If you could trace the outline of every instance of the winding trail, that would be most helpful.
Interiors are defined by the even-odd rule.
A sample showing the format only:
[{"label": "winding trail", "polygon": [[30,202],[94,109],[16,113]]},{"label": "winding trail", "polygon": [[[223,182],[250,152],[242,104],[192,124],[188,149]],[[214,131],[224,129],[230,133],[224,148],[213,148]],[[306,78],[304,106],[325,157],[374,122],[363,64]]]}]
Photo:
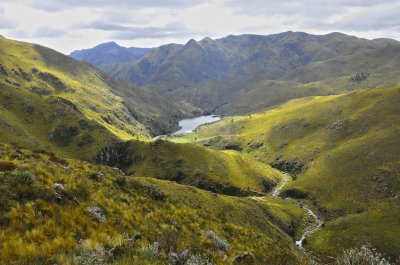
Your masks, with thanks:
[{"label": "winding trail", "polygon": [[[305,239],[317,231],[323,224],[323,222],[319,216],[314,212],[304,203],[299,203],[299,206],[306,210],[307,210],[308,213],[315,221],[307,227],[306,228],[303,233],[300,239],[295,242],[296,246],[305,253],[306,250],[303,245]],[[282,173],[284,174],[284,178],[280,185],[274,188],[270,195],[273,197],[280,197],[281,193],[282,190],[287,183],[289,181],[290,177],[287,173]]]}]

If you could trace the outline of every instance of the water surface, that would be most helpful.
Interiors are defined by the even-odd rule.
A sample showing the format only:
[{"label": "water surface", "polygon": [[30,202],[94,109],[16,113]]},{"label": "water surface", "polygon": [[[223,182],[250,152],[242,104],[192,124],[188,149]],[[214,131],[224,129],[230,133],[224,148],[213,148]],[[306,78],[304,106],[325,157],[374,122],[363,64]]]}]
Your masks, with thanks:
[{"label": "water surface", "polygon": [[210,115],[206,116],[202,116],[193,118],[184,119],[178,122],[181,129],[173,133],[172,134],[172,135],[176,135],[188,133],[192,132],[198,127],[201,125],[214,122],[220,120],[220,116],[216,115]]}]

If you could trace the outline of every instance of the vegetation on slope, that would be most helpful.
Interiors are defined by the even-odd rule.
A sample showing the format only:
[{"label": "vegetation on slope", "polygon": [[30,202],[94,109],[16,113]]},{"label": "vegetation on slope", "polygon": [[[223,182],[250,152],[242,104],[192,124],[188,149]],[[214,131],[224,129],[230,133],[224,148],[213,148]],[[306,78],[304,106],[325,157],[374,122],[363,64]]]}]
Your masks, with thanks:
[{"label": "vegetation on slope", "polygon": [[250,154],[259,160],[292,174],[295,180],[286,187],[286,193],[291,196],[311,198],[326,220],[325,226],[308,240],[308,248],[318,253],[330,254],[339,252],[342,248],[370,243],[385,254],[397,258],[400,252],[399,215],[399,194],[400,190],[399,171],[400,143],[399,138],[400,108],[398,103],[400,99],[400,88],[396,86],[391,88],[356,91],[334,96],[316,97],[294,100],[270,110],[241,117],[228,117],[217,123],[199,128],[196,132],[174,141],[190,141],[221,148],[221,141],[232,141],[241,146],[242,151]]},{"label": "vegetation on slope", "polygon": [[253,199],[218,195],[192,187],[178,184],[168,181],[149,178],[127,176],[117,169],[101,166],[97,166],[76,160],[62,159],[41,150],[32,151],[6,145],[0,145],[0,207],[1,244],[0,255],[1,264],[169,264],[176,258],[181,265],[188,259],[204,261],[196,264],[222,264],[231,263],[235,257],[247,251],[251,253],[249,257],[251,263],[262,264],[299,264],[303,259],[287,234],[297,231],[305,212],[289,201],[265,197],[262,201]]},{"label": "vegetation on slope", "polygon": [[[5,133],[11,142],[20,143],[32,147],[40,146],[45,147],[50,146],[55,151],[59,151],[60,147],[69,154],[76,153],[79,158],[87,158],[92,156],[97,152],[96,147],[101,148],[103,140],[109,142],[115,139],[148,139],[151,135],[173,130],[176,122],[183,113],[143,88],[136,88],[106,77],[85,63],[78,62],[66,56],[41,46],[10,40],[0,37],[0,83],[2,87],[1,94],[2,123],[0,129],[5,132],[17,131],[16,135]],[[88,145],[81,155],[76,151],[78,141],[83,145]],[[86,127],[95,128],[95,132],[79,128]],[[78,127],[78,121],[84,125]],[[94,140],[98,140],[97,144],[93,144]],[[24,125],[29,132],[23,129]]]},{"label": "vegetation on slope", "polygon": [[183,184],[190,185],[217,193],[239,196],[257,195],[269,193],[276,184],[283,178],[281,173],[267,165],[253,160],[249,157],[233,152],[226,151],[222,152],[188,144],[177,144],[166,141],[159,140],[151,143],[136,141],[130,141],[126,143],[119,143],[115,145],[107,147],[101,150],[96,159],[97,163],[99,163],[119,168],[132,175],[139,176],[170,180]]},{"label": "vegetation on slope", "polygon": [[[381,87],[380,81],[386,86],[394,84],[386,80],[399,81],[398,74],[394,74],[388,79],[389,72],[397,72],[396,63],[398,42],[394,40],[366,40],[338,33],[333,33],[319,36],[298,32],[285,32],[266,36],[250,35],[229,36],[214,40],[207,38],[200,41],[190,40],[185,45],[169,44],[155,49],[138,61],[121,64],[104,65],[101,69],[112,75],[139,84],[144,84],[164,97],[179,101],[196,109],[225,115],[242,114],[260,110],[292,99],[307,96],[332,94],[349,89],[360,88],[366,84],[336,84],[338,78],[350,76],[367,71],[372,74],[368,81],[370,87]],[[306,84],[312,80],[313,84]]]},{"label": "vegetation on slope", "polygon": [[362,50],[369,50],[386,45],[389,41],[381,43],[336,33],[321,36],[298,32],[286,32],[267,36],[251,35],[229,36],[214,40],[206,38],[200,41],[190,40],[184,45],[169,44],[155,49],[138,61],[130,63],[113,65],[104,68],[107,72],[126,80],[155,87],[161,93],[167,95],[170,90],[182,88],[186,85],[192,85],[208,79],[230,76],[245,77],[262,77],[275,80],[279,79],[294,70],[311,63],[325,60],[344,55],[349,55]]}]

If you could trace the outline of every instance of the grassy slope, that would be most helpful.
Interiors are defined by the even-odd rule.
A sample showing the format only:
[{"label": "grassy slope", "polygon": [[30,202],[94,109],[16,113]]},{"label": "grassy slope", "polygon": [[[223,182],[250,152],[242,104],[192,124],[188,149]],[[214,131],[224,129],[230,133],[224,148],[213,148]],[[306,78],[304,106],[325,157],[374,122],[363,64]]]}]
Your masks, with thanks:
[{"label": "grassy slope", "polygon": [[[301,256],[295,248],[290,237],[283,232],[296,231],[300,225],[298,220],[304,219],[304,211],[287,201],[271,198],[264,198],[263,202],[249,198],[240,198],[221,195],[216,196],[209,192],[168,181],[164,181],[151,178],[128,177],[110,168],[98,166],[75,160],[61,160],[44,153],[33,152],[25,149],[16,149],[6,145],[0,145],[0,195],[1,227],[0,240],[2,247],[0,251],[1,264],[74,264],[75,257],[99,246],[109,249],[114,248],[111,264],[167,264],[169,251],[179,252],[188,249],[193,253],[202,253],[218,264],[227,264],[222,259],[226,253],[229,262],[236,255],[246,250],[251,251],[259,264],[272,263],[289,264]],[[201,233],[210,229],[230,244],[229,250],[221,251]],[[85,209],[90,206],[99,206],[105,214],[106,222],[92,221],[90,215]],[[153,254],[147,246],[156,241],[160,242],[161,248],[158,254]],[[55,190],[50,186],[55,183],[63,183],[65,191]],[[141,234],[133,241],[129,241],[126,236],[131,237],[136,234]],[[62,198],[58,201],[56,193],[60,194]],[[16,171],[6,171],[16,166]],[[79,203],[73,202],[74,197]]]},{"label": "grassy slope", "polygon": [[[174,129],[173,123],[183,115],[173,104],[169,105],[164,101],[143,88],[138,88],[107,77],[97,71],[86,63],[82,63],[42,46],[10,40],[0,37],[0,85],[1,119],[0,130],[4,142],[22,144],[31,148],[48,148],[53,151],[62,154],[83,159],[91,159],[101,147],[109,145],[118,139],[126,140],[133,139],[149,140],[151,135],[166,132]],[[50,136],[55,131],[55,137]]]},{"label": "grassy slope", "polygon": [[[0,62],[1,66],[0,81],[2,88],[0,92],[1,110],[1,133],[4,137],[3,142],[24,144],[26,146],[37,148],[49,148],[56,152],[87,159],[92,158],[101,146],[109,144],[118,138],[129,139],[136,137],[144,138],[148,137],[147,129],[130,115],[121,98],[112,93],[110,89],[93,69],[84,63],[79,63],[67,57],[45,48],[31,44],[0,38]],[[55,133],[62,139],[56,140],[50,140],[50,133],[59,126],[73,127],[72,132],[61,129]],[[83,146],[78,146],[78,142],[82,140],[85,135],[89,143]]]},{"label": "grassy slope", "polygon": [[398,73],[398,69],[400,65],[399,58],[400,44],[393,44],[367,51],[363,51],[350,55],[337,57],[329,60],[314,63],[287,75],[284,79],[291,80],[297,80],[304,83],[319,80],[323,80],[345,76],[353,75],[357,73],[387,74],[394,73]]},{"label": "grassy slope", "polygon": [[[308,241],[309,248],[319,253],[328,254],[349,246],[369,242],[387,254],[397,257],[400,251],[399,217],[398,200],[400,189],[400,164],[399,157],[400,143],[399,139],[400,109],[399,105],[400,95],[399,87],[351,92],[340,95],[316,97],[294,100],[273,109],[247,116],[228,118],[209,126],[203,126],[195,133],[174,141],[189,141],[217,145],[213,140],[217,134],[242,145],[244,151],[267,163],[275,163],[283,160],[291,164],[304,165],[303,170],[287,188],[306,192],[314,201],[328,220],[325,226]],[[264,144],[257,148],[254,142],[258,142]]]},{"label": "grassy slope", "polygon": [[130,141],[127,145],[126,149],[114,149],[108,151],[103,157],[109,158],[109,154],[119,153],[124,154],[124,158],[120,158],[117,163],[112,163],[115,159],[104,161],[100,159],[99,162],[113,166],[117,166],[127,172],[136,176],[140,176],[171,180],[181,183],[198,187],[218,193],[233,195],[251,195],[259,193],[267,193],[283,178],[281,173],[267,165],[256,161],[249,157],[232,151],[217,151],[189,144],[177,144],[166,141],[159,141],[151,143],[136,141]]},{"label": "grassy slope", "polygon": [[[130,125],[127,121],[130,117],[129,113],[123,103],[122,99],[114,95],[96,72],[87,64],[77,62],[69,58],[51,50],[35,45],[1,38],[1,63],[7,72],[7,75],[2,75],[2,83],[7,79],[13,83],[18,83],[21,90],[22,89],[28,90],[34,87],[45,90],[49,93],[70,101],[76,105],[88,119],[92,119],[112,132],[119,137],[125,139],[129,139],[142,130],[141,136],[146,137],[146,132],[141,124],[136,123],[132,120]],[[46,78],[41,77],[40,73],[47,73],[52,75],[59,80],[59,82]],[[38,70],[36,74],[32,72],[34,68]],[[103,118],[108,118],[111,122],[106,122]],[[28,77],[24,78],[22,72]]]},{"label": "grassy slope", "polygon": [[[93,157],[99,150],[102,146],[109,145],[118,139],[113,134],[103,127],[92,121],[88,121],[84,115],[75,109],[69,104],[54,97],[48,97],[44,98],[31,93],[22,88],[16,88],[5,84],[0,92],[0,131],[2,143],[14,143],[33,148],[42,148],[52,150],[58,153],[62,153],[68,156],[89,159]],[[76,136],[66,137],[64,142],[53,141],[49,139],[52,130],[58,126],[65,126],[77,128]],[[78,143],[89,136],[91,142],[80,146]]]},{"label": "grassy slope", "polygon": [[[291,99],[308,96],[340,93],[346,90],[370,87],[388,87],[399,81],[398,68],[398,42],[391,40],[372,41],[336,33],[320,36],[296,32],[284,33],[266,36],[249,35],[231,36],[216,40],[207,38],[199,42],[191,41],[184,45],[166,45],[155,49],[140,60],[131,63],[112,65],[103,69],[107,72],[123,79],[145,84],[157,93],[173,100],[182,102],[204,111],[228,115],[246,114],[279,104]],[[367,81],[355,84],[347,82],[348,78],[362,72],[372,73]]]}]

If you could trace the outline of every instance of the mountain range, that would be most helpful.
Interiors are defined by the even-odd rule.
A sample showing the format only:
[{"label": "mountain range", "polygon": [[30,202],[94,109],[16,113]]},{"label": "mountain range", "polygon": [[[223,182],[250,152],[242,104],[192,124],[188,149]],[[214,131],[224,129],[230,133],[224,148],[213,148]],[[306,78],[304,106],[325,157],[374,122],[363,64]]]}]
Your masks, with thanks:
[{"label": "mountain range", "polygon": [[133,47],[127,48],[120,46],[114,42],[108,42],[97,46],[90,49],[85,49],[73,52],[69,55],[73,58],[80,61],[85,61],[93,65],[93,66],[100,67],[105,64],[113,64],[129,62],[134,61],[139,59],[152,50],[151,48],[137,48]]},{"label": "mountain range", "polygon": [[[399,204],[400,188],[400,84],[399,65],[400,43],[390,39],[369,40],[338,33],[315,35],[299,32],[285,32],[267,36],[251,35],[229,36],[219,39],[190,40],[184,45],[170,44],[150,49],[124,48],[112,42],[66,55],[42,46],[0,37],[0,264],[74,265],[79,264],[210,264],[349,265],[400,264]],[[178,121],[205,114],[222,114],[221,120],[211,124],[204,124],[187,135],[170,135],[179,128]]]},{"label": "mountain range", "polygon": [[[376,83],[386,81],[387,78],[379,74],[397,71],[398,42],[391,39],[382,39],[368,40],[346,35],[341,33],[333,33],[325,35],[313,35],[301,32],[285,32],[266,36],[250,35],[229,36],[214,40],[206,38],[200,41],[190,40],[185,45],[169,44],[155,48],[140,59],[118,64],[112,63],[100,65],[100,69],[115,77],[141,85],[166,98],[208,112],[212,112],[224,115],[247,113],[271,106],[299,96],[322,95],[340,90],[342,86],[331,86],[329,79],[349,78],[358,73],[367,72],[373,74]],[[365,84],[352,84],[352,89]],[[324,81],[324,87],[320,86],[320,81]],[[317,67],[319,71],[313,71],[313,67]],[[304,84],[310,82],[319,82],[315,84]],[[240,104],[244,99],[246,104]],[[388,62],[385,58],[392,58]]]}]

